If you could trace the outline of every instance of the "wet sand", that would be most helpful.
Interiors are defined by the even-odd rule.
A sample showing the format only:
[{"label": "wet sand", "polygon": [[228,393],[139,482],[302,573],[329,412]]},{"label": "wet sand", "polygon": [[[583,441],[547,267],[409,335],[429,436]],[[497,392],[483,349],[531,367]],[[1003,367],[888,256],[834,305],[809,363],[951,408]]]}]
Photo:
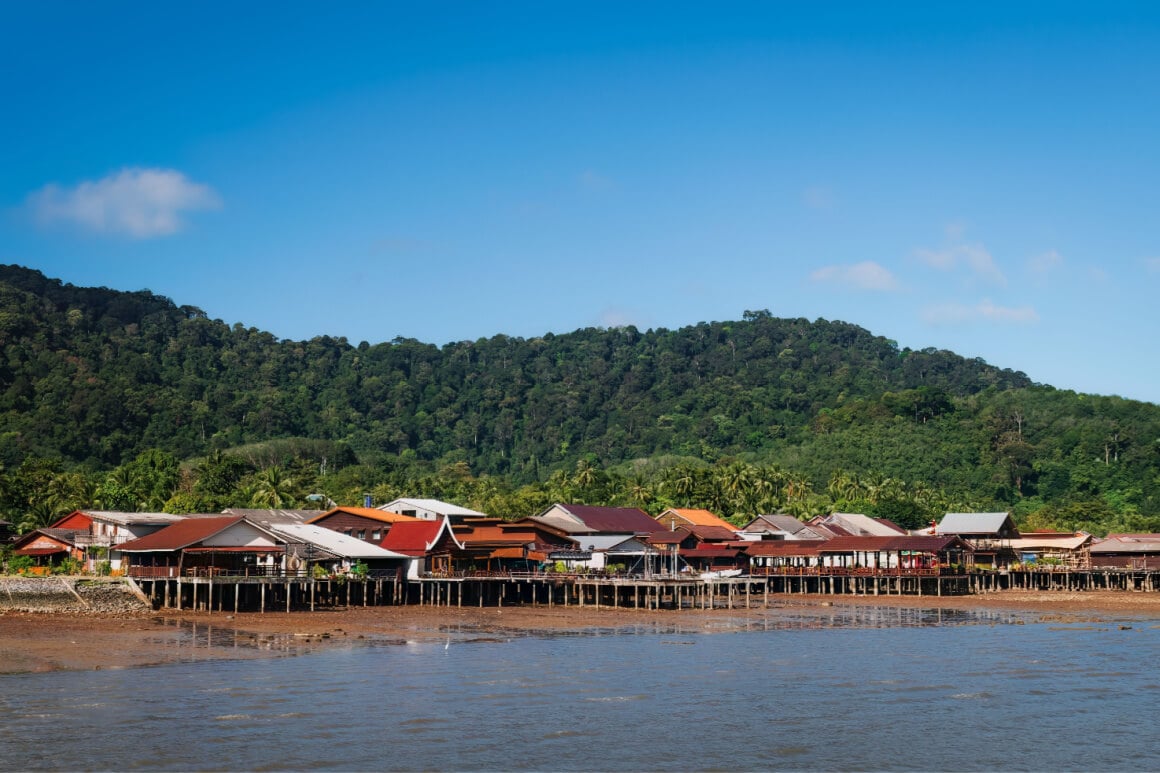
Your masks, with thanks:
[{"label": "wet sand", "polygon": [[778,615],[794,616],[831,615],[835,610],[866,607],[1015,612],[1032,622],[1099,623],[1130,619],[1160,620],[1160,595],[1126,592],[1093,592],[1087,593],[1007,591],[984,595],[934,598],[922,597],[771,595],[769,609],[756,602],[750,609],[660,611],[525,606],[497,608],[361,607],[310,612],[225,614],[166,611],[127,617],[0,613],[0,674],[137,667],[179,662],[298,655],[324,648],[382,642],[442,640],[450,636],[480,638],[678,627],[684,631],[711,630]]}]

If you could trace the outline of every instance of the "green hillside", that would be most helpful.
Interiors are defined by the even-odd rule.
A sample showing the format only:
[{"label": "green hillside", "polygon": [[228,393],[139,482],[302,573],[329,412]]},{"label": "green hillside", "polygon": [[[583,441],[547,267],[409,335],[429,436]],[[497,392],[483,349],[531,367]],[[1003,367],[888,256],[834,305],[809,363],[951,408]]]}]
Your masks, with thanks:
[{"label": "green hillside", "polygon": [[735,322],[704,322],[677,330],[591,329],[530,339],[502,336],[436,346],[405,338],[373,345],[329,337],[287,342],[264,332],[207,318],[201,310],[148,293],[74,287],[17,265],[0,267],[0,460],[5,468],[2,512],[19,523],[42,522],[69,505],[203,509],[270,501],[301,504],[309,493],[353,503],[365,492],[445,496],[499,514],[521,516],[552,499],[708,506],[736,518],[780,508],[803,516],[840,506],[916,524],[951,508],[1013,509],[1026,524],[1100,530],[1149,527],[1160,512],[1160,408],[1152,404],[1067,392],[1031,383],[1025,375],[939,350],[912,351],[846,322],[780,319],[758,310]]}]

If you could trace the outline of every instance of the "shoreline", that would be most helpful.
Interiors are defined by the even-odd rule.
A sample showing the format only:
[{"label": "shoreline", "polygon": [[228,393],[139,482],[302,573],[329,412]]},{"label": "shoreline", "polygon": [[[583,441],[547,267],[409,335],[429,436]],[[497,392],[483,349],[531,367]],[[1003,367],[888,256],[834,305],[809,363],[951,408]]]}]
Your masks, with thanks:
[{"label": "shoreline", "polygon": [[518,606],[477,608],[419,607],[351,607],[308,612],[231,614],[166,610],[130,615],[82,615],[7,611],[0,613],[0,675],[133,668],[177,663],[296,656],[336,647],[413,642],[503,640],[514,637],[591,633],[710,633],[789,623],[816,628],[837,614],[857,622],[879,610],[937,610],[970,614],[1011,615],[1019,622],[1104,623],[1142,619],[1160,621],[1160,595],[1126,591],[1068,592],[1005,591],[982,595],[945,597],[790,595],[771,596],[768,608],[758,602],[749,609],[640,610]]}]

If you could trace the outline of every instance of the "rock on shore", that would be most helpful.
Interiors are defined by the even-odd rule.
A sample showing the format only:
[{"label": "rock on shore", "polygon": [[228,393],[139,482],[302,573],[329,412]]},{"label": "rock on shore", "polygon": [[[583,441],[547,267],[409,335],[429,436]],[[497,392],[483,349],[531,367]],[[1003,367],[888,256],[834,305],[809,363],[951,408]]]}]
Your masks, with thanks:
[{"label": "rock on shore", "polygon": [[116,579],[57,577],[2,577],[0,581],[0,611],[19,611],[23,612],[111,615],[139,614],[151,611],[150,606],[134,593],[125,581]]}]

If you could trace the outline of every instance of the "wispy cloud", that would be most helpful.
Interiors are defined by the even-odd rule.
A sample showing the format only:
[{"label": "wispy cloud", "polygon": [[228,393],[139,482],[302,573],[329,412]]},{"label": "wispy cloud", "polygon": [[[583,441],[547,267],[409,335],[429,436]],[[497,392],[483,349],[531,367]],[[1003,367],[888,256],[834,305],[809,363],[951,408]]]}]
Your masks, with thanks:
[{"label": "wispy cloud", "polygon": [[1028,268],[1034,274],[1041,276],[1045,276],[1063,265],[1063,257],[1055,250],[1053,249],[1032,257],[1028,262]]},{"label": "wispy cloud", "polygon": [[816,282],[833,282],[848,285],[862,290],[879,291],[892,291],[898,289],[898,282],[891,272],[876,262],[870,261],[865,261],[850,265],[837,265],[827,266],[813,271],[810,275],[810,279]]},{"label": "wispy cloud", "polygon": [[803,202],[808,208],[818,210],[828,210],[833,208],[836,202],[836,198],[833,191],[829,187],[815,185],[809,187],[804,191],[802,196]]},{"label": "wispy cloud", "polygon": [[923,321],[933,325],[951,325],[983,321],[1004,324],[1028,324],[1038,322],[1040,318],[1034,308],[1029,306],[1015,307],[999,306],[986,299],[974,305],[950,303],[928,306],[922,312]]},{"label": "wispy cloud", "polygon": [[640,316],[635,312],[627,309],[615,307],[608,307],[601,312],[599,318],[599,323],[602,327],[615,329],[629,326],[644,327]]},{"label": "wispy cloud", "polygon": [[1160,257],[1145,258],[1144,263],[1147,269],[1151,272],[1160,273]]},{"label": "wispy cloud", "polygon": [[962,243],[935,250],[919,249],[915,251],[916,257],[926,265],[944,271],[953,271],[963,267],[973,275],[986,281],[1005,287],[1008,281],[996,264],[991,254],[981,243]]},{"label": "wispy cloud", "polygon": [[27,205],[39,222],[45,225],[71,224],[96,233],[126,235],[140,239],[168,236],[181,230],[184,225],[181,216],[188,212],[215,209],[221,206],[220,198],[209,186],[191,181],[180,171],[169,169],[126,168],[96,181],[85,181],[69,188],[50,183],[29,195]]},{"label": "wispy cloud", "polygon": [[593,170],[589,169],[582,172],[579,176],[578,181],[581,188],[586,191],[591,192],[603,192],[615,189],[616,185],[614,180]]}]

